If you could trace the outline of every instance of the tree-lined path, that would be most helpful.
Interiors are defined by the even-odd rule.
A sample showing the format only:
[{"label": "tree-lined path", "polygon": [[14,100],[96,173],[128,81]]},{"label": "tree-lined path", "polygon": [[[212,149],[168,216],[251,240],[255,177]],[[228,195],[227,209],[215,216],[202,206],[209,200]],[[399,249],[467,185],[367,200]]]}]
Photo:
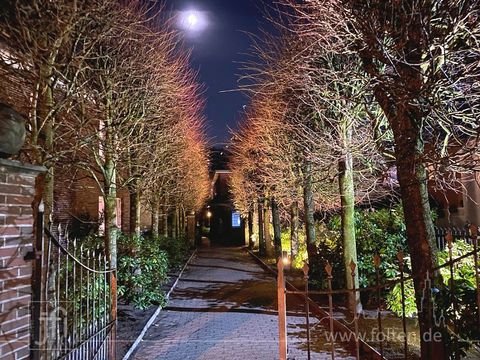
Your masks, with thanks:
[{"label": "tree-lined path", "polygon": [[[275,279],[269,275],[243,251],[237,248],[209,248],[200,250],[197,256],[182,277],[171,297],[167,308],[160,313],[134,355],[133,359],[151,359],[180,360],[192,359],[219,360],[223,359],[236,360],[261,360],[278,359],[278,329]],[[305,319],[298,305],[289,298],[288,329],[289,359],[306,359]],[[317,341],[313,346],[312,359],[332,358],[328,352],[329,345]],[[337,358],[349,358],[347,351],[337,346]],[[322,334],[322,329],[316,329],[314,334]]]}]

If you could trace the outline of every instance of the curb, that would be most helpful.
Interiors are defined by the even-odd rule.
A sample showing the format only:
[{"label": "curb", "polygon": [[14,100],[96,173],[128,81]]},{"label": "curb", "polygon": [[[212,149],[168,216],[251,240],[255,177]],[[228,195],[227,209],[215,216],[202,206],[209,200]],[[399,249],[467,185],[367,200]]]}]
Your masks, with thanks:
[{"label": "curb", "polygon": [[[143,338],[148,330],[151,326],[163,308],[162,306],[159,306],[149,319],[139,335],[122,359],[123,360],[128,360],[133,354],[138,346],[143,340]],[[171,294],[177,285],[179,280],[183,274],[189,264],[194,257],[197,253],[196,248],[184,265],[180,272],[175,281],[169,290],[166,295],[166,300],[168,300]]]},{"label": "curb", "polygon": [[[381,356],[381,354],[374,348],[367,343],[360,339],[359,338],[360,349],[363,354],[368,356],[367,358],[363,357],[361,359],[386,360],[386,358]],[[246,247],[244,248],[254,259],[262,268],[271,274],[276,277],[278,273],[256,255],[252,251]],[[322,317],[321,321],[325,318],[329,318],[329,313],[328,313],[312,300],[309,298],[310,311],[316,315]],[[354,334],[349,328],[337,319],[333,319],[334,327],[335,331],[339,332],[344,331]],[[286,286],[289,290],[296,291],[300,291],[287,280],[285,280]],[[305,295],[297,294],[295,296],[299,296],[303,299],[305,299]]]}]

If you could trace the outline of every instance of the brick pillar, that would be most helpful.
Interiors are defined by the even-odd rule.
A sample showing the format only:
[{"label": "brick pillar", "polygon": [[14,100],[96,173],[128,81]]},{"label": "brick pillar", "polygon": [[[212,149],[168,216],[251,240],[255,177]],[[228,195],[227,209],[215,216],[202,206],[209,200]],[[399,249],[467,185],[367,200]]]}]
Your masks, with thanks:
[{"label": "brick pillar", "polygon": [[38,174],[45,170],[41,167],[22,164],[18,162],[0,159],[0,359],[5,360],[10,359],[15,360],[28,358],[30,354],[30,346],[31,338],[30,327],[31,317],[32,277],[33,261],[23,259],[27,253],[32,251],[34,246],[34,220],[32,204],[35,193],[35,180]]}]

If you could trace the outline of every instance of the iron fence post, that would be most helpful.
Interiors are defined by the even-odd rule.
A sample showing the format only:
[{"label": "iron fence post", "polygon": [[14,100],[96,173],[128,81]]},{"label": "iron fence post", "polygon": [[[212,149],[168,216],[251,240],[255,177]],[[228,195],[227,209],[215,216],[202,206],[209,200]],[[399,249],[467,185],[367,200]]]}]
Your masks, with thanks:
[{"label": "iron fence post", "polygon": [[[448,253],[449,259],[449,265],[450,279],[449,283],[450,299],[452,303],[453,311],[453,331],[456,335],[458,330],[457,319],[458,307],[457,300],[455,294],[454,270],[453,257],[453,236],[449,230],[445,237],[447,242]],[[454,349],[454,354],[455,359],[458,359],[458,342],[454,343]],[[435,315],[434,318],[435,321]]]},{"label": "iron fence post", "polygon": [[384,337],[382,325],[382,313],[381,315],[382,307],[381,299],[380,276],[380,269],[381,259],[378,253],[374,257],[374,263],[376,274],[376,278],[377,300],[377,312],[379,336],[380,355],[383,360],[384,351],[383,346]]},{"label": "iron fence post", "polygon": [[477,313],[477,319],[479,327],[480,325],[480,275],[479,271],[478,250],[478,229],[477,225],[471,224],[469,230],[473,245],[474,249],[474,269],[476,281],[476,285],[477,293],[476,291]]},{"label": "iron fence post", "polygon": [[287,343],[286,320],[286,297],[285,290],[284,267],[283,260],[281,256],[279,256],[277,264],[277,289],[278,311],[279,340],[279,360],[286,360],[287,356]]},{"label": "iron fence post", "polygon": [[402,316],[402,323],[403,333],[404,339],[403,338],[404,345],[403,343],[404,351],[404,359],[406,360],[408,356],[408,347],[407,330],[406,319],[405,300],[404,267],[404,255],[402,251],[397,252],[397,258],[399,263],[400,277],[401,294]]},{"label": "iron fence post", "polygon": [[[355,306],[353,315],[354,325],[355,336],[356,358],[358,360],[360,359],[359,335],[358,318],[357,310],[357,306]],[[356,299],[356,294],[357,290],[355,286],[355,276],[356,264],[352,259],[350,263],[350,267],[353,286],[352,290],[354,299]]]},{"label": "iron fence post", "polygon": [[327,274],[328,287],[329,309],[329,329],[331,337],[331,359],[334,360],[335,358],[335,341],[333,318],[333,310],[332,287],[332,268],[331,264],[327,261],[325,266],[325,270]]}]

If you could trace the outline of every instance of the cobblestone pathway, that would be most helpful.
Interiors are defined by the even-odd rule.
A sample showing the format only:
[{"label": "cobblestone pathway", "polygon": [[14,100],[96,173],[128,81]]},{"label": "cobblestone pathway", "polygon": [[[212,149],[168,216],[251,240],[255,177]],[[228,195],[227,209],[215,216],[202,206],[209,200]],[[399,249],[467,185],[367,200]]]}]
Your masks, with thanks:
[{"label": "cobblestone pathway", "polygon": [[[168,305],[158,316],[134,355],[133,359],[185,360],[189,359],[208,360],[271,360],[278,359],[278,329],[276,309],[276,293],[275,280],[253,261],[250,256],[240,249],[230,248],[207,248],[199,251],[197,256],[182,277],[171,297]],[[289,305],[288,329],[289,359],[306,359],[305,332],[305,319],[295,301],[287,301]],[[316,340],[312,347],[312,359],[330,359],[329,345]],[[336,359],[353,359],[346,350],[339,348],[336,352]]]}]

